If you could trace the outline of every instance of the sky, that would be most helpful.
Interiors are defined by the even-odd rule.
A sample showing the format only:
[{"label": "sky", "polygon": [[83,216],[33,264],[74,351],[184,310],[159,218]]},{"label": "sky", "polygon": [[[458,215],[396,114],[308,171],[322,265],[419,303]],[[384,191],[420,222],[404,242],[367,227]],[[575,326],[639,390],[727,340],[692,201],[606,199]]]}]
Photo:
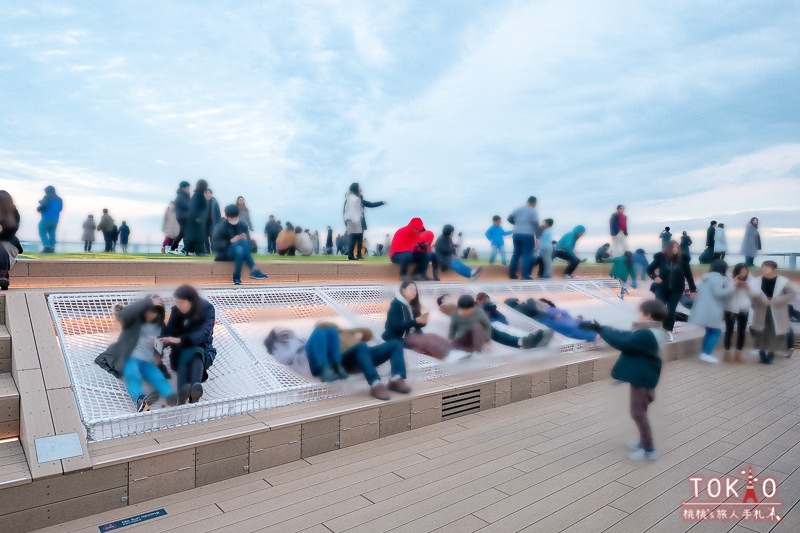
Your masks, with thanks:
[{"label": "sky", "polygon": [[160,243],[161,217],[180,180],[207,179],[222,206],[244,195],[260,234],[268,214],[306,228],[343,230],[342,203],[350,182],[361,182],[367,201],[387,200],[388,205],[367,211],[368,238],[376,241],[417,215],[435,232],[448,222],[464,233],[467,245],[488,246],[483,234],[496,213],[504,218],[530,195],[538,196],[540,216],[554,218],[557,236],[582,223],[588,231],[578,249],[589,250],[608,240],[608,219],[618,203],[627,206],[632,244],[655,250],[662,227],[689,231],[700,248],[709,219],[726,222],[730,250],[737,252],[746,222],[758,215],[765,252],[800,251],[800,3],[777,1],[486,1],[464,0],[236,2],[119,1],[23,2],[0,0],[0,187],[11,192],[22,215],[21,238],[36,239],[38,218],[35,209],[46,185],[53,184],[66,202],[58,239],[78,242],[84,217],[107,207],[118,222],[125,219],[132,228],[131,242]]}]

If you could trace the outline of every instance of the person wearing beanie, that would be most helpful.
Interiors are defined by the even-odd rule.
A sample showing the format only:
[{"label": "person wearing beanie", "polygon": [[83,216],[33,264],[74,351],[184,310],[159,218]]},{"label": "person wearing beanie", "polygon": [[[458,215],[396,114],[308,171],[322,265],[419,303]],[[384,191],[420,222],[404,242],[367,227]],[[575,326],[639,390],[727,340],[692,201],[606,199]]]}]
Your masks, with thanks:
[{"label": "person wearing beanie", "polygon": [[[537,209],[537,200],[536,196],[530,196],[525,205],[518,208],[506,219],[515,227],[512,234],[513,250],[509,268],[509,279],[519,279],[518,271],[523,279],[532,279],[531,275],[533,267],[535,244],[536,236],[540,234],[539,217]],[[521,271],[518,270],[521,261]]]},{"label": "person wearing beanie", "polygon": [[[179,231],[172,241],[170,248],[169,253],[173,255],[179,255],[178,248],[179,243],[184,239],[187,226],[190,214],[190,205],[191,201],[190,194],[190,183],[184,180],[180,182],[178,189],[176,191],[176,197],[174,201],[175,217],[179,226]],[[186,244],[184,240],[184,248],[186,248]],[[188,254],[188,250],[184,252]]]},{"label": "person wearing beanie", "polygon": [[56,241],[56,231],[63,206],[63,200],[57,195],[54,186],[47,186],[44,190],[46,195],[39,202],[37,210],[41,215],[41,219],[39,225],[39,233],[44,253],[54,253]]},{"label": "person wearing beanie", "polygon": [[472,269],[466,265],[457,258],[457,249],[453,241],[454,226],[447,224],[443,228],[442,233],[436,241],[434,249],[437,262],[442,271],[450,269],[464,277],[473,280],[480,276],[482,268],[480,267]]},{"label": "person wearing beanie", "polygon": [[231,204],[225,207],[225,219],[220,221],[214,229],[212,241],[216,261],[234,262],[233,281],[235,285],[241,285],[241,276],[242,264],[246,263],[250,271],[250,278],[256,280],[262,280],[268,277],[256,267],[251,251],[249,230],[246,224],[239,219],[240,211],[236,205]]}]

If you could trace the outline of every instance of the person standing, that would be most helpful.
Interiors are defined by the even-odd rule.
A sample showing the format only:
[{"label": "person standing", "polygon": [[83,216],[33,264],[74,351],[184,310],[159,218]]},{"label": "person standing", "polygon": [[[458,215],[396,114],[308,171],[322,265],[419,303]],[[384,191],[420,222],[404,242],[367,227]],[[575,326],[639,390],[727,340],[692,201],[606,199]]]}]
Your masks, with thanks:
[{"label": "person standing", "polygon": [[663,322],[664,329],[667,333],[670,342],[675,341],[673,332],[677,305],[684,294],[687,282],[691,295],[695,295],[697,291],[691,269],[686,257],[681,253],[679,245],[676,241],[671,241],[662,252],[656,253],[647,269],[647,274],[654,282],[651,290],[659,300],[665,303],[667,307],[667,316]]},{"label": "person standing", "polygon": [[627,218],[624,205],[618,205],[615,213],[611,215],[610,222],[610,233],[612,238],[613,254],[616,257],[620,257],[628,250],[627,243],[628,229],[627,222]]},{"label": "person standing", "polygon": [[185,248],[188,253],[194,253],[197,255],[203,255],[205,250],[206,236],[207,227],[206,223],[208,212],[208,203],[205,197],[205,193],[208,188],[208,184],[206,180],[200,179],[197,183],[193,194],[190,201],[189,217],[186,225],[185,236]]},{"label": "person standing", "polygon": [[113,251],[114,231],[115,224],[113,218],[109,215],[108,208],[103,208],[100,222],[95,228],[103,234],[105,247],[104,248],[104,253],[110,253]]},{"label": "person standing", "polygon": [[[516,279],[520,277],[525,280],[532,279],[531,275],[533,266],[535,242],[535,237],[539,232],[539,217],[536,207],[538,199],[534,196],[529,196],[526,205],[519,207],[506,218],[514,227],[512,234],[513,251],[509,267],[509,279]],[[521,268],[520,275],[518,277],[518,268]]]},{"label": "person standing", "polygon": [[683,231],[680,242],[680,247],[682,254],[689,258],[689,261],[691,261],[690,251],[690,247],[693,243],[692,240],[688,234],[687,231]]},{"label": "person standing", "polygon": [[41,215],[41,219],[39,225],[39,233],[43,248],[43,253],[54,253],[56,242],[56,231],[63,206],[63,200],[57,195],[54,186],[47,186],[44,190],[46,195],[39,202],[37,210]]},{"label": "person standing", "polygon": [[82,227],[83,231],[82,235],[82,239],[84,243],[84,252],[88,253],[91,252],[93,243],[95,239],[95,232],[97,228],[96,224],[94,220],[93,215],[89,214],[87,218],[84,222]]},{"label": "person standing", "polygon": [[166,252],[167,247],[171,248],[173,243],[180,233],[180,226],[177,220],[175,205],[175,201],[171,201],[165,211],[162,223],[162,231],[165,236],[165,238],[162,244],[161,252],[162,254]]},{"label": "person standing", "polygon": [[749,267],[754,266],[754,260],[757,254],[761,249],[761,238],[758,230],[759,220],[757,217],[753,217],[746,226],[742,245],[741,254],[745,256],[745,264]]},{"label": "person standing", "polygon": [[552,279],[552,262],[554,250],[553,239],[553,234],[554,230],[552,229],[554,222],[552,218],[547,218],[543,220],[542,231],[540,238],[540,256],[541,264],[539,276],[542,279]]},{"label": "person standing", "polygon": [[564,272],[564,277],[570,279],[575,278],[574,273],[578,266],[582,261],[576,256],[574,251],[577,241],[585,234],[585,227],[579,224],[571,231],[567,233],[559,240],[555,246],[554,257],[567,261],[568,265]]},{"label": "person standing", "polygon": [[[363,200],[362,189],[359,183],[352,183],[345,197],[345,201],[343,211],[343,216],[345,225],[350,237],[348,249],[348,260],[359,260],[363,259],[361,252],[363,245],[363,234],[366,229],[366,220],[364,214],[364,207],[370,208],[385,205],[385,202],[367,202]],[[359,255],[354,255],[357,248],[359,251]]]},{"label": "person standing", "polygon": [[[222,219],[220,207],[217,201],[213,196],[213,192],[211,189],[207,189],[204,194],[207,204],[206,226],[205,231],[207,236],[205,249],[207,253],[211,253],[213,249],[212,239],[213,231]],[[239,219],[246,223],[241,217]]]},{"label": "person standing", "polygon": [[753,315],[752,326],[761,363],[766,364],[772,364],[775,352],[784,351],[787,345],[786,337],[791,327],[791,323],[789,315],[789,304],[797,297],[797,292],[787,278],[778,274],[777,262],[771,261],[762,262],[762,278],[754,280],[754,288],[749,292],[753,303]]},{"label": "person standing", "polygon": [[[744,263],[738,263],[733,269],[731,281],[734,285],[735,291],[726,299],[724,318],[725,323],[724,344],[724,361],[743,363],[742,352],[745,340],[750,309],[752,305],[750,298],[749,279],[749,271]],[[734,329],[736,329],[736,334],[735,352],[731,353]]]},{"label": "person standing", "polygon": [[276,244],[278,236],[281,230],[280,224],[275,219],[274,215],[269,215],[267,224],[266,224],[264,232],[267,243],[267,254],[273,254],[277,253]]},{"label": "person standing", "polygon": [[245,224],[250,232],[253,232],[253,227],[249,213],[249,210],[246,205],[245,198],[242,196],[238,196],[236,201],[236,205],[239,209],[239,220]]},{"label": "person standing", "polygon": [[701,280],[696,299],[691,311],[689,322],[705,328],[705,332],[702,343],[702,352],[699,357],[701,361],[709,363],[718,363],[719,359],[712,355],[714,349],[721,336],[726,303],[735,290],[735,284],[726,276],[727,270],[727,264],[721,259],[715,259],[711,264],[709,272],[705,274]]},{"label": "person standing", "polygon": [[713,259],[714,254],[715,238],[717,224],[716,220],[712,220],[708,228],[707,227],[705,248],[699,258],[699,262],[702,264],[709,264]]},{"label": "person standing", "polygon": [[0,290],[8,290],[10,283],[10,271],[15,265],[17,256],[23,252],[23,248],[19,240],[16,235],[20,222],[20,216],[12,198],[8,192],[4,190],[0,190]]},{"label": "person standing", "polygon": [[119,238],[120,232],[119,228],[115,223],[112,227],[111,233],[112,243],[111,251],[116,254],[116,248]]},{"label": "person standing", "polygon": [[507,265],[506,255],[504,247],[504,237],[513,233],[511,230],[507,231],[502,228],[501,218],[499,215],[495,215],[491,226],[487,230],[485,234],[491,245],[491,252],[489,260],[489,264],[494,264],[495,259],[498,254],[500,255],[501,263],[504,267]]},{"label": "person standing", "polygon": [[727,251],[727,241],[725,233],[724,224],[720,222],[715,229],[714,242],[714,259],[724,259]]},{"label": "person standing", "polygon": [[130,229],[125,220],[123,220],[121,225],[119,229],[119,236],[121,248],[123,253],[127,253],[127,249],[129,241]]},{"label": "person standing", "polygon": [[661,241],[662,241],[661,245],[662,249],[668,245],[672,239],[671,229],[668,225],[660,234]]},{"label": "person standing", "polygon": [[325,255],[333,255],[333,248],[334,244],[333,233],[332,229],[329,225],[327,228],[325,246]]},{"label": "person standing", "polygon": [[190,206],[191,202],[190,193],[190,184],[186,181],[181,181],[176,192],[176,197],[174,201],[176,219],[179,226],[179,232],[172,242],[169,253],[175,255],[179,255],[178,246],[182,239],[184,242],[184,253],[188,254],[187,240],[185,239],[186,231],[190,216]]},{"label": "person standing", "polygon": [[317,230],[315,230],[311,235],[311,239],[313,250],[314,255],[319,255],[320,251],[320,247],[319,234]]}]

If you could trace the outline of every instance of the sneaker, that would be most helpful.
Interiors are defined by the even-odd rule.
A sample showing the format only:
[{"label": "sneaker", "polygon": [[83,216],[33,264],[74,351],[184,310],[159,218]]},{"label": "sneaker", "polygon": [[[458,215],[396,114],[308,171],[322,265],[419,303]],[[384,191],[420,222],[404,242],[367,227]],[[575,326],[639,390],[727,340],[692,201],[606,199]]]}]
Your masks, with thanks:
[{"label": "sneaker", "polygon": [[405,380],[401,378],[402,379],[392,380],[388,382],[388,390],[396,392],[403,394],[408,394],[411,392],[411,388],[406,384]]},{"label": "sneaker", "polygon": [[545,347],[549,345],[552,340],[554,336],[554,330],[550,329],[546,329],[542,338],[541,342],[536,345],[536,347]]},{"label": "sneaker", "polygon": [[338,380],[339,376],[328,366],[325,366],[320,372],[319,376],[320,381],[325,382],[332,382]]},{"label": "sneaker", "polygon": [[190,397],[191,387],[189,384],[182,386],[178,392],[178,405],[182,405],[186,404]]},{"label": "sneaker", "polygon": [[637,449],[639,450],[634,451],[628,455],[628,459],[635,461],[654,461],[657,457],[655,450],[651,451],[647,451],[642,448]]},{"label": "sneaker", "polygon": [[474,269],[473,268],[470,278],[471,282],[472,281],[476,279],[481,275],[483,268],[484,267],[478,267]]},{"label": "sneaker", "polygon": [[577,279],[577,277],[573,275],[569,274],[565,274],[564,277],[566,279]]},{"label": "sneaker", "polygon": [[540,330],[530,334],[522,339],[522,343],[521,347],[524,349],[530,349],[536,347],[542,340],[544,336],[544,330]]},{"label": "sneaker", "polygon": [[391,399],[387,387],[383,383],[379,382],[370,388],[370,394],[373,398],[384,401],[387,401]]},{"label": "sneaker", "polygon": [[177,250],[171,249],[167,251],[168,254],[173,255],[183,255],[183,253]]},{"label": "sneaker", "polygon": [[451,350],[447,355],[444,360],[446,362],[453,362],[458,361],[472,357],[472,353],[461,350]]},{"label": "sneaker", "polygon": [[241,278],[234,277],[233,280],[233,284],[236,285],[241,285],[242,283]]},{"label": "sneaker", "polygon": [[718,358],[712,355],[703,353],[699,356],[699,360],[704,362],[709,363],[715,364],[720,362]]},{"label": "sneaker", "polygon": [[342,364],[337,364],[333,369],[334,373],[338,376],[339,379],[344,380],[348,379],[349,375],[347,371],[340,365]]},{"label": "sneaker", "polygon": [[250,272],[250,279],[259,280],[267,279],[269,277],[261,271],[257,269]]},{"label": "sneaker", "polygon": [[140,395],[137,401],[137,413],[149,411],[151,407],[159,398],[159,393],[154,391],[144,395]]},{"label": "sneaker", "polygon": [[[791,358],[795,351],[795,348],[791,348],[785,352],[784,357],[787,358]],[[2,285],[2,280],[0,280],[0,285]]]},{"label": "sneaker", "polygon": [[3,277],[1,278],[0,279],[0,290],[5,291],[7,291],[9,287],[10,283],[8,278],[7,277]]},{"label": "sneaker", "polygon": [[178,405],[179,398],[178,397],[175,393],[173,393],[166,397],[165,402],[165,406],[168,407],[172,407]]},{"label": "sneaker", "polygon": [[197,403],[203,395],[204,391],[201,383],[193,383],[190,388],[189,399],[189,403]]},{"label": "sneaker", "polygon": [[668,331],[667,334],[667,338],[668,342],[674,342],[674,334],[672,331]]},{"label": "sneaker", "polygon": [[509,275],[509,279],[513,280],[517,280],[520,278],[516,275]]},{"label": "sneaker", "polygon": [[627,448],[631,450],[638,450],[642,449],[642,446],[640,442],[636,441],[632,441],[627,444]]},{"label": "sneaker", "polygon": [[520,278],[524,281],[529,281],[533,280],[533,278],[529,276],[527,276]]}]

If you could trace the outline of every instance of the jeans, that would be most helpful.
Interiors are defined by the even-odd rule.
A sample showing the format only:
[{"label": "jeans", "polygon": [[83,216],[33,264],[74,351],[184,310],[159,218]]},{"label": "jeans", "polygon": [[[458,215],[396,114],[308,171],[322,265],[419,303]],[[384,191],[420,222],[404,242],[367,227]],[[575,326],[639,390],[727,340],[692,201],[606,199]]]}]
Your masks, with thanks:
[{"label": "jeans", "polygon": [[311,335],[306,342],[305,349],[309,364],[309,368],[313,376],[318,377],[323,369],[327,367],[331,368],[341,363],[342,357],[340,350],[340,339],[338,331],[333,328],[315,328]]},{"label": "jeans", "polygon": [[714,348],[719,340],[722,333],[721,329],[715,328],[710,328],[706,327],[704,336],[702,342],[702,353],[709,355],[713,352]]},{"label": "jeans", "polygon": [[519,342],[520,338],[505,332],[492,327],[491,332],[491,340],[503,345],[516,348],[520,347]]},{"label": "jeans", "polygon": [[644,265],[634,263],[634,279],[638,277],[641,281],[646,279],[646,266]]},{"label": "jeans", "polygon": [[501,263],[505,267],[507,263],[506,256],[504,245],[491,245],[491,252],[489,262],[489,264],[494,264],[495,259],[498,254],[500,255]]},{"label": "jeans", "polygon": [[391,257],[391,262],[400,266],[400,276],[405,278],[408,274],[408,267],[413,264],[415,267],[414,273],[426,276],[430,259],[429,254],[422,252],[396,252]]},{"label": "jeans", "polygon": [[269,234],[267,236],[267,253],[269,254],[273,254],[277,253],[276,242],[277,244],[277,235],[273,235]]},{"label": "jeans", "polygon": [[458,274],[469,279],[472,275],[472,269],[456,258],[452,258],[449,268]]},{"label": "jeans", "polygon": [[134,402],[143,394],[142,383],[143,381],[148,383],[164,398],[174,393],[168,381],[154,362],[141,360],[130,356],[123,369],[123,376],[128,393]]},{"label": "jeans", "polygon": [[533,235],[513,234],[512,237],[513,246],[514,246],[510,262],[509,271],[509,275],[513,280],[517,275],[517,271],[521,260],[521,277],[525,279],[531,276],[535,240]]},{"label": "jeans", "polygon": [[726,311],[724,315],[725,326],[724,341],[724,350],[730,350],[732,343],[734,326],[737,332],[735,348],[737,351],[741,351],[745,342],[746,328],[748,317],[748,311],[736,313]]},{"label": "jeans", "polygon": [[351,233],[349,240],[348,257],[355,257],[355,253],[357,250],[358,257],[362,257],[363,237],[363,233]]},{"label": "jeans", "polygon": [[555,249],[554,256],[561,259],[566,260],[568,264],[564,272],[565,275],[572,275],[580,263],[580,261],[574,253],[565,250]]},{"label": "jeans", "polygon": [[186,385],[190,385],[195,383],[199,383],[203,381],[204,373],[204,366],[202,358],[198,352],[193,355],[185,357],[181,357],[181,364],[179,364],[177,371],[177,384],[179,389]]},{"label": "jeans", "polygon": [[38,229],[43,248],[48,249],[54,249],[56,242],[56,231],[58,223],[58,220],[52,221],[42,219],[39,223]]},{"label": "jeans", "polygon": [[753,256],[745,256],[745,263],[747,267],[751,267],[754,266],[754,261],[755,257]]},{"label": "jeans", "polygon": [[654,389],[649,389],[631,386],[630,391],[630,413],[640,433],[640,444],[645,451],[654,451],[652,432],[647,415],[648,405],[654,401],[655,393]]},{"label": "jeans", "polygon": [[246,240],[241,240],[230,245],[226,252],[226,257],[228,261],[234,261],[233,279],[241,279],[242,262],[246,263],[251,272],[255,269],[255,264],[251,254],[249,242]]},{"label": "jeans", "polygon": [[402,341],[393,340],[371,347],[363,343],[359,343],[342,354],[342,364],[346,369],[355,368],[360,369],[369,385],[373,385],[381,380],[376,368],[389,360],[392,378],[398,377],[402,379],[406,379],[406,368]]},{"label": "jeans", "polygon": [[548,279],[552,278],[552,249],[540,249],[540,255],[538,261],[540,264],[540,273],[539,277],[543,278]]}]

